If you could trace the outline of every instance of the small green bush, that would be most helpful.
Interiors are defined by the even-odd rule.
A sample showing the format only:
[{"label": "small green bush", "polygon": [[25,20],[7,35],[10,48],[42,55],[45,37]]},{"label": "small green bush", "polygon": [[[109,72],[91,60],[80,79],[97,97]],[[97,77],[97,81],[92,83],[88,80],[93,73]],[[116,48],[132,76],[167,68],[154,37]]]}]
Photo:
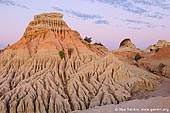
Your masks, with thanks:
[{"label": "small green bush", "polygon": [[63,50],[58,52],[60,53],[59,54],[61,58],[64,58],[65,54]]},{"label": "small green bush", "polygon": [[100,42],[95,42],[94,45],[98,45],[102,46],[104,45]]},{"label": "small green bush", "polygon": [[159,50],[159,48],[157,48],[156,47],[155,52],[158,52]]},{"label": "small green bush", "polygon": [[141,59],[142,58],[140,54],[138,52],[135,56],[135,60],[137,61]]},{"label": "small green bush", "polygon": [[92,42],[92,38],[90,37],[91,38],[85,37],[84,40],[89,43],[91,43]]}]

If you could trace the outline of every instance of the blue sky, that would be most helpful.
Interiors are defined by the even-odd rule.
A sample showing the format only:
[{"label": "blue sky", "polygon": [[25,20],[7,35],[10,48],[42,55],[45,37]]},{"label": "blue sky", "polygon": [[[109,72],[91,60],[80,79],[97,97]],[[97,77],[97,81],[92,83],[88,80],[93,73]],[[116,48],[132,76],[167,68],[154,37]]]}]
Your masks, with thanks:
[{"label": "blue sky", "polygon": [[170,31],[169,33],[170,25],[170,0],[74,0],[70,1],[66,0],[20,0],[0,0],[0,11],[1,15],[0,28],[0,50],[4,47],[9,44],[13,44],[14,43],[21,38],[23,34],[28,23],[32,20],[34,15],[45,12],[59,12],[64,14],[64,19],[71,28],[76,30],[80,33],[83,38],[86,36],[93,38],[93,42],[101,42],[107,47],[112,50],[118,48],[120,41],[127,37],[130,37],[135,45],[139,48],[145,48],[149,45],[156,43],[158,39],[162,39],[170,41]]}]

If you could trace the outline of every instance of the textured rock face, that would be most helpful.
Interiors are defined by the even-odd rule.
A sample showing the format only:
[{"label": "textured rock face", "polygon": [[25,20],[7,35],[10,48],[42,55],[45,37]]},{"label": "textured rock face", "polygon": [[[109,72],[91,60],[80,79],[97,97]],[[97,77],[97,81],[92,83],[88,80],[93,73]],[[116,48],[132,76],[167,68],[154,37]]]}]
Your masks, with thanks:
[{"label": "textured rock face", "polygon": [[130,64],[133,64],[135,61],[135,57],[137,53],[140,53],[140,51],[134,48],[125,47],[123,48],[119,48],[118,50],[114,50],[112,53],[120,60],[124,62],[126,62]]},{"label": "textured rock face", "polygon": [[[33,57],[23,64],[16,61],[15,64],[11,62],[5,66],[9,69],[0,71],[1,75],[0,83],[1,91],[1,95],[0,108],[2,112],[8,113],[9,110],[11,113],[15,113],[16,110],[19,113],[27,113],[31,112],[42,113],[65,113],[69,112],[73,110],[78,110],[85,109],[100,105],[112,104],[116,104],[126,100],[130,97],[132,92],[136,92],[142,89],[152,90],[159,80],[159,78],[154,75],[144,71],[140,70],[135,71],[136,69],[135,67],[131,68],[126,66],[121,62],[116,59],[112,54],[106,55],[106,57],[94,60],[92,57],[88,56],[89,58],[82,59],[76,58],[72,58],[68,60],[57,61],[56,57],[41,58]],[[85,61],[90,58],[92,60]]]},{"label": "textured rock face", "polygon": [[[137,92],[142,89],[145,90],[152,90],[159,81],[161,79],[155,75],[132,66],[126,65],[115,57],[112,53],[108,53],[107,49],[101,48],[88,44],[82,40],[78,32],[71,30],[62,19],[62,14],[54,13],[46,13],[35,16],[34,21],[30,22],[22,38],[16,43],[6,48],[0,55],[0,109],[1,113],[68,113],[74,110],[86,109],[100,105],[112,104],[116,104],[129,99],[132,92]],[[64,57],[59,56],[59,51],[64,51]]]},{"label": "textured rock face", "polygon": [[59,13],[45,13],[41,14],[34,16],[34,20],[29,23],[29,26],[28,26],[24,35],[28,37],[30,36],[31,38],[34,34],[35,36],[37,31],[40,32],[44,32],[50,30],[52,31],[56,31],[64,36],[65,32],[69,31],[70,30],[71,30],[62,19],[63,17],[63,15]]},{"label": "textured rock face", "polygon": [[162,68],[161,73],[163,76],[168,77],[170,78],[170,65],[168,66],[166,66]]}]

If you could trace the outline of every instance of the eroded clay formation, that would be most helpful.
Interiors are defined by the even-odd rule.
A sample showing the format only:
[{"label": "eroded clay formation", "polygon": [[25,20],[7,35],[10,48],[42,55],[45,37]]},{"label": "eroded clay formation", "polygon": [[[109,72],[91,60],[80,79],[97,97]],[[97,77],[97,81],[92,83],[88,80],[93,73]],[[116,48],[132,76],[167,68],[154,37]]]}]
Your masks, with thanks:
[{"label": "eroded clay formation", "polygon": [[26,30],[25,35],[31,35],[35,33],[36,32],[41,32],[39,31],[44,32],[49,30],[53,31],[56,31],[61,34],[65,34],[65,32],[70,30],[70,29],[62,19],[63,18],[63,14],[59,13],[45,13],[38,15],[34,16],[34,20],[29,23],[29,25]]},{"label": "eroded clay formation", "polygon": [[[153,90],[156,85],[160,82],[160,77],[138,68],[124,63],[118,60],[113,54],[108,52],[107,49],[101,48],[97,49],[94,45],[91,45],[86,42],[80,37],[79,33],[69,28],[62,19],[62,14],[54,13],[46,13],[35,16],[35,19],[28,26],[22,38],[16,43],[4,49],[4,50],[0,55],[0,109],[1,113],[68,113],[75,110],[79,110],[91,108],[100,105],[113,104],[117,104],[130,98],[132,93],[138,92],[141,90]],[[59,55],[59,51],[64,51],[64,56]],[[57,31],[62,30],[62,33]],[[73,49],[69,52],[70,48]]]}]

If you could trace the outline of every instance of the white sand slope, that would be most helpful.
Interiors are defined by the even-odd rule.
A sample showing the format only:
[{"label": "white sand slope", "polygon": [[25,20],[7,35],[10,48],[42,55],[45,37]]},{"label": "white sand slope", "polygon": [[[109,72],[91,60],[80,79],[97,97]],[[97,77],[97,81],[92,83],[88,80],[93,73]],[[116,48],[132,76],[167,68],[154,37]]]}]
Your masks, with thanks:
[{"label": "white sand slope", "polygon": [[96,107],[92,109],[81,111],[75,111],[71,113],[169,113],[170,111],[170,96],[168,97],[155,97],[145,100],[134,100],[121,103],[117,105],[109,105],[98,107]]},{"label": "white sand slope", "polygon": [[160,84],[158,84],[156,88],[152,91],[142,91],[138,93],[134,93],[132,97],[131,96],[131,100],[138,99],[147,99],[153,97],[161,96],[165,97],[170,96],[170,86],[169,88],[170,84],[170,78],[168,78],[162,77],[162,80]]},{"label": "white sand slope", "polygon": [[170,79],[168,78],[164,78],[163,76],[162,80],[164,80],[160,83],[162,84],[159,84],[157,88],[155,88],[157,89],[151,92],[149,92],[146,94],[150,97],[153,96],[151,97],[160,96],[170,96]]}]

